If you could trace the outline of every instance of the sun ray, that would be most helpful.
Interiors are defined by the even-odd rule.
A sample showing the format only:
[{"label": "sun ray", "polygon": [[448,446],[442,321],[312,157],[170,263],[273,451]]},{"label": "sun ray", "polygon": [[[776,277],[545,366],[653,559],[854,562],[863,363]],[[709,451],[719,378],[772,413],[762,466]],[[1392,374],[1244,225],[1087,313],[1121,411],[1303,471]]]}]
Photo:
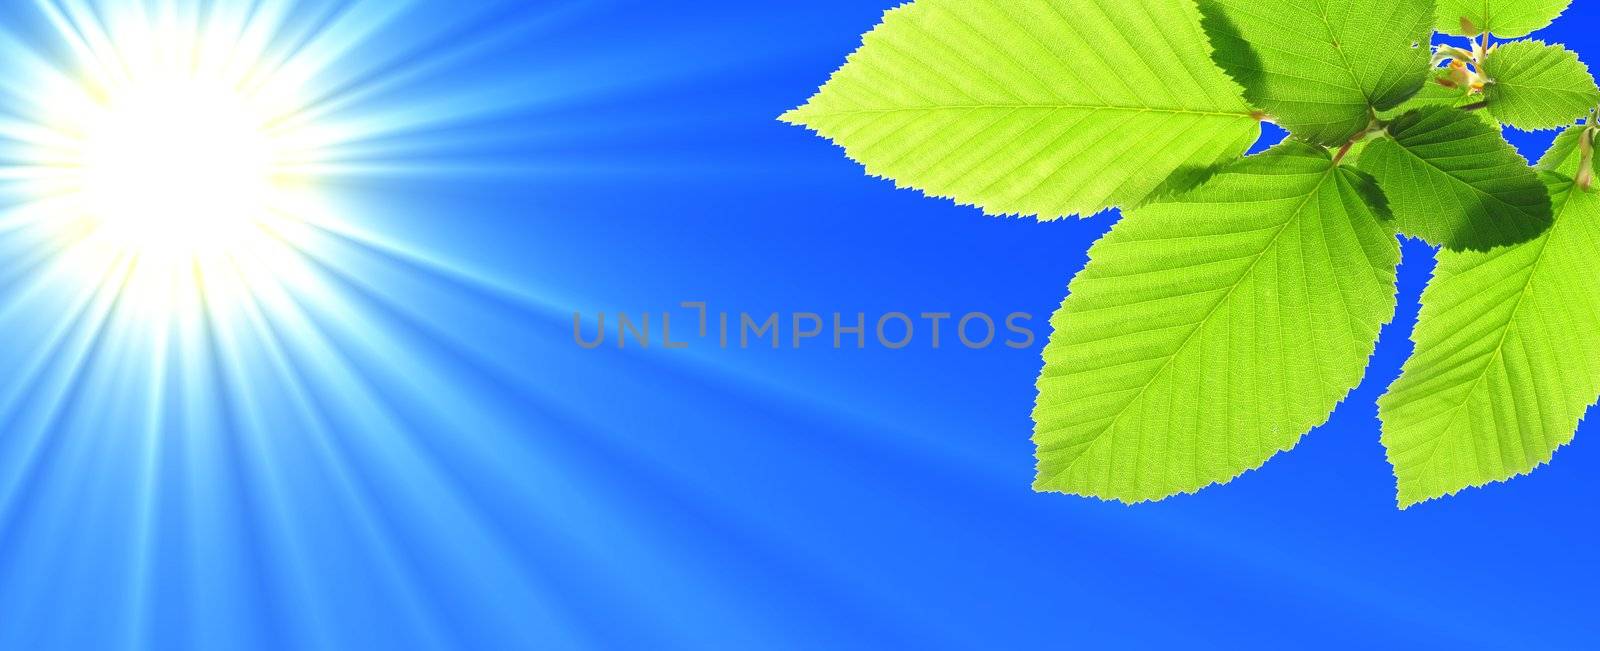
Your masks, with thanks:
[{"label": "sun ray", "polygon": [[[552,640],[585,639],[591,626],[565,595],[582,582],[578,570],[498,572],[527,560],[530,542],[579,554],[597,531],[580,536],[559,522],[574,476],[560,467],[525,474],[550,449],[529,440],[500,455],[491,442],[515,439],[516,404],[506,361],[465,332],[476,326],[504,335],[530,312],[554,313],[556,302],[491,268],[432,247],[413,226],[429,212],[363,194],[391,170],[446,179],[456,171],[445,158],[494,141],[485,121],[543,96],[459,74],[556,15],[591,10],[487,2],[450,11],[375,0],[174,1],[35,0],[23,25],[0,28],[0,238],[0,328],[12,327],[19,344],[0,351],[11,370],[0,396],[0,524],[78,517],[32,505],[39,497],[90,502],[116,513],[95,513],[84,528],[116,541],[116,553],[82,542],[54,557],[32,537],[0,532],[0,551],[21,551],[1,567],[83,568],[81,557],[98,554],[107,605],[121,611],[100,636],[135,644],[228,646],[218,629],[238,625],[245,636],[266,635],[266,621],[285,627],[279,645],[363,648],[398,635],[450,646],[476,646],[524,626],[555,632]],[[439,598],[470,587],[506,596],[505,602],[471,607]],[[508,501],[529,505],[527,522],[505,522]],[[115,475],[84,481],[71,472],[114,468]],[[0,589],[0,604],[13,605],[26,594]],[[341,592],[343,576],[361,576],[363,585]],[[395,615],[393,631],[362,630]],[[548,491],[497,497],[501,487]]]},{"label": "sun ray", "polygon": [[[0,81],[6,92],[26,101],[6,102],[10,114],[0,117],[0,182],[8,198],[4,228],[36,224],[49,229],[54,268],[69,268],[81,284],[92,283],[103,261],[129,255],[140,261],[126,288],[154,331],[167,321],[197,319],[206,306],[181,299],[200,278],[217,273],[233,257],[282,244],[270,236],[268,226],[281,231],[299,217],[290,204],[308,205],[316,193],[316,176],[303,164],[340,145],[340,127],[296,116],[304,109],[299,95],[316,72],[326,69],[340,47],[319,45],[339,33],[341,42],[363,40],[403,3],[323,2],[320,17],[298,21],[285,2],[89,4],[80,0],[39,0],[36,4],[68,60],[52,62],[11,37],[0,40],[0,51],[17,51],[22,81]],[[263,273],[295,272],[270,268]]]}]

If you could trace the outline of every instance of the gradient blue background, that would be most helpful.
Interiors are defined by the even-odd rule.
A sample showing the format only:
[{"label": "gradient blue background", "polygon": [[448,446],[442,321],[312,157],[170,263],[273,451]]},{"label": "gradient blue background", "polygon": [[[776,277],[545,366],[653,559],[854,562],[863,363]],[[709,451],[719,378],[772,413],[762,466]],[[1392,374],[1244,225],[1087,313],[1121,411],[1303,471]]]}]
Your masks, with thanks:
[{"label": "gradient blue background", "polygon": [[[1428,249],[1407,243],[1398,318],[1386,329],[1365,383],[1295,450],[1228,485],[1138,508],[1031,492],[1030,414],[1046,318],[1112,216],[1049,223],[989,217],[868,178],[834,146],[773,119],[809,96],[894,1],[805,2],[421,2],[352,47],[339,66],[363,94],[342,111],[426,110],[428,121],[363,145],[371,169],[326,181],[347,219],[374,239],[328,237],[317,245],[320,277],[342,307],[307,308],[322,330],[316,347],[283,330],[270,350],[245,337],[180,402],[118,365],[116,338],[60,365],[63,389],[35,396],[16,378],[0,432],[0,648],[706,648],[771,649],[1223,647],[1591,648],[1599,633],[1600,447],[1590,426],[1534,476],[1397,512],[1373,403],[1407,357],[1416,299],[1432,268]],[[1032,311],[1041,337],[1033,349],[779,350],[582,350],[572,343],[572,312],[661,312],[693,299],[745,312]],[[1543,36],[1600,59],[1600,2],[1583,0]],[[184,423],[131,423],[88,407],[123,397],[204,414]],[[21,1],[0,9],[0,23],[45,45],[54,33]],[[1511,136],[1534,157],[1554,134]],[[34,315],[38,330],[64,327],[59,315]],[[349,2],[308,3],[307,20]]]}]

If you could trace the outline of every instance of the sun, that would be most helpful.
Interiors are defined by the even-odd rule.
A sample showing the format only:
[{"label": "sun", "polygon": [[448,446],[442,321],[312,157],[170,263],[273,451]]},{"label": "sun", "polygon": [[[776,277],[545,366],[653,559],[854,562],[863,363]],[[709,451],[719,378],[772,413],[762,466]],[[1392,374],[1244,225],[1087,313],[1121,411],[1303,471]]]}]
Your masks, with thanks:
[{"label": "sun", "polygon": [[90,236],[101,237],[152,264],[184,263],[210,255],[225,254],[259,236],[262,223],[271,216],[275,174],[280,154],[272,136],[271,116],[252,104],[248,95],[226,81],[179,74],[162,74],[146,79],[133,79],[125,86],[111,89],[81,116],[74,183],[84,212],[91,224]]},{"label": "sun", "polygon": [[321,78],[339,58],[310,44],[288,49],[277,38],[286,14],[244,11],[231,5],[196,14],[145,11],[134,5],[115,5],[92,17],[83,7],[62,15],[67,57],[29,59],[19,65],[12,86],[29,90],[0,117],[0,182],[0,193],[11,192],[5,219],[22,232],[37,234],[55,255],[54,272],[84,290],[113,296],[149,326],[192,322],[221,306],[247,306],[262,294],[308,273],[304,241],[338,218],[325,210],[319,187],[344,141],[345,127],[328,119],[328,105],[317,104]]}]

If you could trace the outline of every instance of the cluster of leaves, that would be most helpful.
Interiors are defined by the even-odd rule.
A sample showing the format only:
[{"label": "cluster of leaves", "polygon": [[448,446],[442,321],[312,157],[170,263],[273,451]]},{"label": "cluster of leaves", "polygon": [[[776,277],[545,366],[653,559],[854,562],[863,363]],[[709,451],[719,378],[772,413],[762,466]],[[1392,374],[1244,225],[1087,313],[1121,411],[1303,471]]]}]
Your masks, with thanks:
[{"label": "cluster of leaves", "polygon": [[[1414,354],[1380,403],[1383,436],[1403,506],[1532,471],[1569,440],[1600,388],[1600,199],[1591,190],[1599,88],[1579,57],[1558,45],[1519,39],[1551,24],[1571,0],[917,0],[892,10],[809,103],[781,117],[833,140],[873,175],[1001,215],[1071,216],[1122,208],[1125,216],[1094,247],[1052,324],[1035,412],[1039,489],[1138,503],[1223,483],[1291,448],[1360,382],[1380,331],[1396,310],[1397,233],[1439,246],[1436,274],[1423,295]],[[1502,136],[1503,125],[1525,130],[1567,128],[1538,166],[1530,166]],[[1284,126],[1291,138],[1258,155],[1243,156],[1260,137],[1262,120]]]}]

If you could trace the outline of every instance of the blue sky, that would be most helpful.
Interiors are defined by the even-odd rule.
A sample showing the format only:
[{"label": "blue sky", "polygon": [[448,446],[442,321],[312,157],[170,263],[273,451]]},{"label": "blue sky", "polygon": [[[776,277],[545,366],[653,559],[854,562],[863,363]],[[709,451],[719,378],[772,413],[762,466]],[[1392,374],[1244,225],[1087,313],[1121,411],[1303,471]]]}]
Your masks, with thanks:
[{"label": "blue sky", "polygon": [[[0,333],[0,581],[0,648],[999,648],[1055,646],[1578,648],[1596,636],[1598,449],[1587,429],[1534,476],[1397,512],[1373,402],[1399,371],[1432,252],[1407,242],[1398,317],[1384,332],[1365,383],[1295,450],[1226,486],[1137,508],[1032,492],[1031,408],[1047,316],[1114,215],[1049,223],[989,217],[867,177],[835,147],[774,118],[811,94],[893,2],[262,2],[178,6],[175,24],[265,21],[262,56],[276,56],[295,96],[317,108],[306,176],[315,198],[266,257],[285,263],[218,277],[207,308],[153,321],[137,295],[57,269],[70,248],[23,216],[33,198],[24,180],[0,175]],[[961,347],[584,349],[572,343],[572,313],[680,311],[684,300],[738,313],[1032,312],[1040,335],[1031,349]],[[17,130],[42,116],[39,80],[83,81],[86,57],[62,26],[117,12],[67,0],[0,6],[0,168],[28,157]],[[1600,54],[1600,4],[1581,0],[1542,38]],[[1536,157],[1554,134],[1510,134],[1523,153]]]}]

